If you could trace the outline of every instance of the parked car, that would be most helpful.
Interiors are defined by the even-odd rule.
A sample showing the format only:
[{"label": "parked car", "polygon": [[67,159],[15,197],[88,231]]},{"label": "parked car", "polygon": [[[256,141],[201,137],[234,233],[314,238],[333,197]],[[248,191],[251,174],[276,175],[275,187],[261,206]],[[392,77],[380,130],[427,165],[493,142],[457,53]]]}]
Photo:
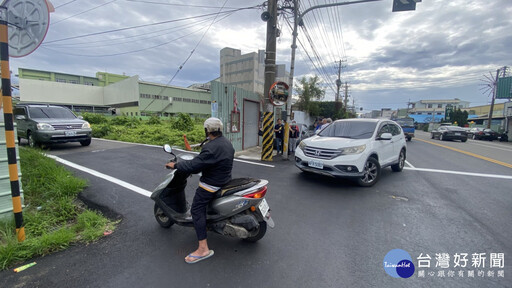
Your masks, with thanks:
[{"label": "parked car", "polygon": [[474,134],[484,130],[484,128],[476,127],[474,127],[470,129],[467,133],[468,138],[474,139],[473,138],[473,136]]},{"label": "parked car", "polygon": [[355,179],[360,186],[372,186],[378,181],[381,175],[381,169],[390,166],[394,172],[402,172],[406,157],[406,140],[402,129],[396,122],[384,119],[344,119],[335,121],[316,135],[301,141],[295,153],[295,166],[304,171],[329,176]]},{"label": "parked car", "polygon": [[92,131],[88,122],[78,117],[68,108],[54,105],[30,104],[17,104],[13,110],[17,128],[18,142],[23,138],[28,140],[29,146],[34,147],[43,144],[74,142],[80,142],[81,146],[86,146],[90,145],[92,137]]},{"label": "parked car", "polygon": [[463,142],[467,142],[467,133],[463,128],[456,126],[440,126],[440,127],[431,131],[431,138],[433,139],[437,138],[442,141],[449,140],[459,140]]},{"label": "parked car", "polygon": [[477,140],[490,140],[488,141],[498,140],[500,134],[490,129],[479,128],[477,129],[481,129],[482,130],[474,131],[473,131],[472,135],[472,139]]}]

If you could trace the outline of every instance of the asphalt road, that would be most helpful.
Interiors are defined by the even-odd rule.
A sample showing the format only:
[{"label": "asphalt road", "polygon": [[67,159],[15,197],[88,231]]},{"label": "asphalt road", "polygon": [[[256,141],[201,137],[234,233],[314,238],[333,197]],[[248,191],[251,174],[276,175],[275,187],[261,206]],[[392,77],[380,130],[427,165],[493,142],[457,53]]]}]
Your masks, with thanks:
[{"label": "asphalt road", "polygon": [[[0,287],[281,287],[512,287],[512,279],[509,258],[512,253],[512,209],[512,168],[505,165],[511,162],[512,145],[469,140],[465,143],[430,140],[428,134],[418,133],[418,137],[408,144],[408,167],[400,174],[385,168],[379,183],[370,188],[359,188],[350,181],[303,174],[289,161],[274,161],[271,167],[235,161],[234,177],[250,176],[270,180],[268,198],[276,228],[267,230],[267,235],[257,243],[251,244],[210,233],[209,246],[215,250],[215,257],[191,266],[182,259],[197,246],[193,229],[175,226],[168,229],[160,228],[152,214],[153,203],[148,197],[88,173],[72,168],[77,175],[88,179],[89,185],[81,196],[122,219],[114,233],[92,244],[76,246],[55,254],[36,259],[37,265],[20,273],[9,270],[0,272]],[[168,158],[161,148],[95,140],[88,148],[73,143],[52,147],[51,154],[147,190],[152,190],[167,172],[163,167]],[[386,253],[397,248],[407,251],[418,267],[418,256],[431,256],[431,268],[417,267],[415,275],[407,279],[393,278],[384,272],[383,261]],[[469,253],[467,268],[452,267],[455,253]],[[436,253],[450,254],[450,268],[436,267]],[[504,268],[490,267],[491,253],[504,253]],[[485,253],[485,267],[471,267],[473,253]],[[198,179],[194,177],[187,190],[190,199]],[[498,145],[499,149],[487,148],[487,144]],[[419,277],[419,270],[424,270],[425,277]],[[474,271],[474,277],[469,277],[469,271]],[[457,275],[462,269],[464,277]],[[456,275],[449,276],[452,269]]]}]

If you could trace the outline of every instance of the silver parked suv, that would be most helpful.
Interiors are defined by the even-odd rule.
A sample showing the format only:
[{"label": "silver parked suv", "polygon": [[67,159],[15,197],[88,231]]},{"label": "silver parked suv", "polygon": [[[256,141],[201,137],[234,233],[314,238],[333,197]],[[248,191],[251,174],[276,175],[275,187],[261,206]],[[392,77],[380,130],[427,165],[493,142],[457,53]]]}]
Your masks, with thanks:
[{"label": "silver parked suv", "polygon": [[43,144],[74,142],[79,142],[83,146],[87,146],[91,144],[92,131],[88,122],[77,116],[68,108],[54,105],[32,104],[17,104],[13,110],[17,128],[18,141],[22,138],[28,139],[29,146],[34,147]]},{"label": "silver parked suv", "polygon": [[360,186],[373,186],[379,179],[382,168],[389,166],[396,172],[402,171],[406,157],[406,142],[404,134],[401,128],[396,122],[384,119],[346,119],[333,122],[316,135],[300,142],[295,154],[295,165],[303,171],[335,177],[344,177],[356,179]]}]

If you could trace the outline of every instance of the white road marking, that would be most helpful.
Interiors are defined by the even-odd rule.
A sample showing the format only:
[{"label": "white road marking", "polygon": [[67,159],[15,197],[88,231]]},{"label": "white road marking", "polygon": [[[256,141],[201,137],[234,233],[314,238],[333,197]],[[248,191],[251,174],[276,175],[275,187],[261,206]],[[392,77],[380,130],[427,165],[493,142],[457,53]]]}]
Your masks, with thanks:
[{"label": "white road marking", "polygon": [[[102,173],[69,161],[53,155],[46,154],[46,156],[55,160],[60,163],[89,174],[108,181],[123,187],[144,196],[149,197],[151,196],[152,192],[139,187],[124,181]],[[495,178],[508,179],[512,180],[512,176],[501,175],[487,174],[473,173],[431,169],[419,168],[414,168],[404,167],[405,170],[428,172],[441,173],[462,175],[484,177]]]},{"label": "white road marking", "polygon": [[427,172],[439,173],[452,174],[470,176],[484,177],[493,178],[508,179],[512,180],[512,176],[505,175],[489,174],[478,173],[466,172],[457,171],[441,170],[436,169],[418,168],[414,168],[404,167],[404,169],[409,170]]},{"label": "white road marking", "polygon": [[412,168],[415,168],[411,163],[406,160],[405,163]]},{"label": "white road marking", "polygon": [[[158,148],[162,148],[163,147],[158,145],[144,144],[136,143],[126,142],[115,140],[104,139],[98,138],[93,138],[96,140],[108,141],[113,142],[142,146]],[[275,166],[273,165],[248,161],[246,160],[236,159],[235,157],[234,161],[250,164],[267,167],[274,168]],[[186,153],[195,154],[200,154],[197,152],[184,150],[177,148],[172,148],[175,150]]]},{"label": "white road marking", "polygon": [[56,156],[47,154],[46,156],[50,158],[55,159],[56,161],[68,166],[76,169],[90,174],[121,186],[144,196],[149,197],[151,196],[152,192],[149,191],[131,184],[121,180],[99,172],[80,165],[74,163],[63,159]]}]

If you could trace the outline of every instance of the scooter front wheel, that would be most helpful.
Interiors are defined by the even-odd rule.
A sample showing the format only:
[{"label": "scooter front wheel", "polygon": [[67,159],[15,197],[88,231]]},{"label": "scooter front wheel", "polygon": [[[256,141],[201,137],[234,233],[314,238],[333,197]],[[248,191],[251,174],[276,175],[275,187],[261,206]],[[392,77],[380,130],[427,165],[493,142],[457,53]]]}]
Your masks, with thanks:
[{"label": "scooter front wheel", "polygon": [[170,228],[174,223],[174,221],[170,219],[158,205],[158,204],[155,203],[154,208],[154,213],[156,220],[161,227],[166,228]]}]

